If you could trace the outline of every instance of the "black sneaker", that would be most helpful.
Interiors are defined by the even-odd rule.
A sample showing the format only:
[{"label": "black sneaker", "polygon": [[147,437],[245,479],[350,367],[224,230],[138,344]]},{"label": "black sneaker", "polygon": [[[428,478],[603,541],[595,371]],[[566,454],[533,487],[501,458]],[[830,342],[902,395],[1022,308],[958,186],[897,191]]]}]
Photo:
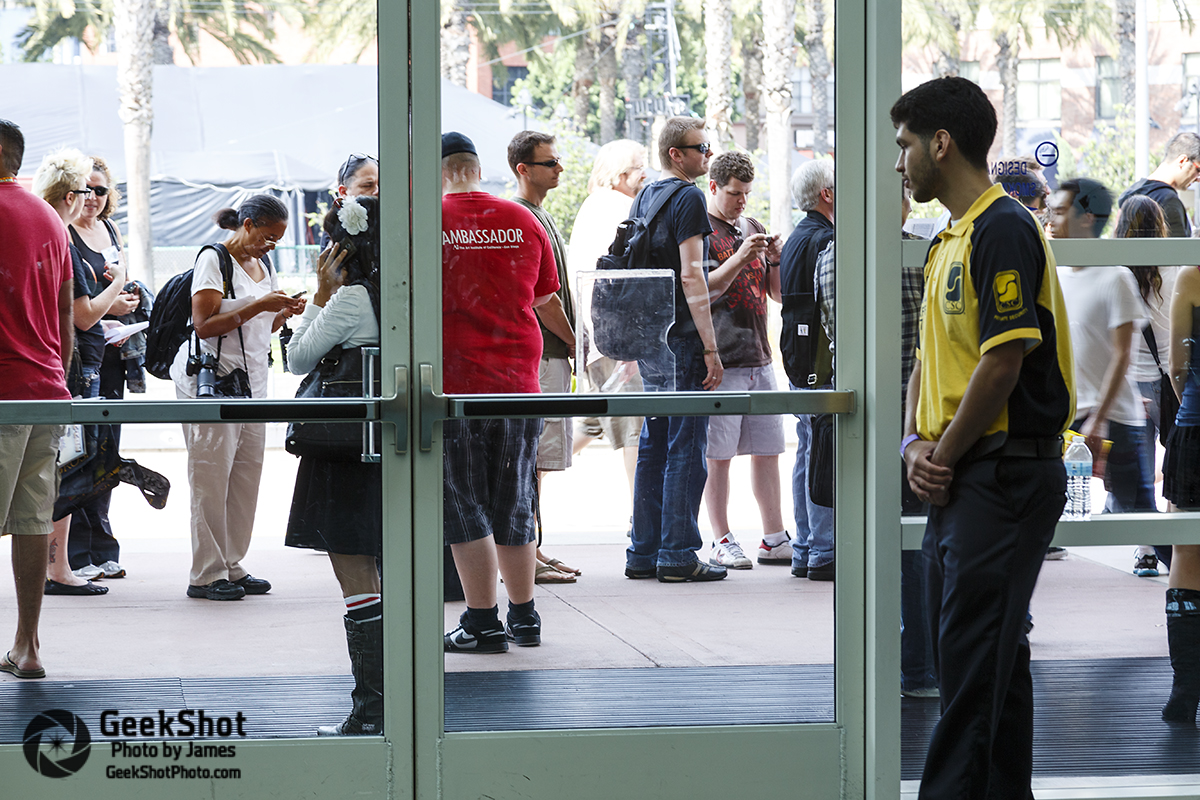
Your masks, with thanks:
[{"label": "black sneaker", "polygon": [[679,566],[658,566],[656,572],[657,580],[661,582],[703,582],[720,580],[725,578],[727,574],[726,567],[707,564],[698,560],[693,563]]},{"label": "black sneaker", "polygon": [[1155,577],[1159,576],[1158,561],[1157,556],[1153,553],[1149,553],[1141,556],[1136,560],[1133,569],[1133,573],[1139,577]]},{"label": "black sneaker", "polygon": [[220,579],[206,585],[189,585],[186,593],[188,597],[215,600],[241,600],[246,593],[245,589],[225,579]]},{"label": "black sneaker", "polygon": [[505,626],[506,639],[521,647],[539,646],[540,642],[541,621],[539,616],[536,611],[525,617],[518,619],[508,616]]},{"label": "black sneaker", "polygon": [[242,578],[231,582],[243,588],[246,595],[259,595],[268,593],[272,587],[271,583],[264,579],[256,578],[248,574]]},{"label": "black sneaker", "polygon": [[444,652],[495,653],[506,652],[508,648],[508,642],[505,630],[496,622],[497,627],[484,630],[474,630],[466,628],[466,611],[460,617],[460,625],[455,629],[444,635]]},{"label": "black sneaker", "polygon": [[655,578],[657,574],[657,568],[653,567],[642,569],[637,569],[627,566],[624,573],[627,578],[634,579],[646,579]]}]

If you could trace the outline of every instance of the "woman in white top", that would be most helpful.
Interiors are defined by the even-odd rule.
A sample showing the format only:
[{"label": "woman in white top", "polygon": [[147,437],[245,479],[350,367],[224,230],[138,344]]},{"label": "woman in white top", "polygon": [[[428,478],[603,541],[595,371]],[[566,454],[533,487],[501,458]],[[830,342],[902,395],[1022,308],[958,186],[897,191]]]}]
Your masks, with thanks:
[{"label": "woman in white top", "polygon": [[[300,461],[285,541],[286,546],[313,548],[326,551],[345,600],[344,623],[355,686],[352,692],[353,710],[341,724],[317,728],[320,735],[378,735],[382,733],[382,626],[381,583],[378,562],[382,546],[381,464],[356,461],[331,461],[306,455]],[[289,344],[288,370],[298,374],[310,372],[333,348],[341,348],[341,358],[361,359],[361,353],[344,351],[380,343],[379,301],[379,274],[380,260],[378,199],[372,196],[345,197],[340,208],[328,212],[323,227],[333,244],[321,254],[318,265],[318,289],[302,315]]]},{"label": "woman in white top", "polygon": [[[646,148],[639,143],[624,139],[606,143],[597,154],[588,185],[589,195],[580,206],[572,230],[568,251],[568,270],[577,284],[579,272],[595,270],[597,259],[608,251],[620,223],[629,218],[632,203],[646,179]],[[576,427],[574,450],[576,455],[595,438],[604,436],[613,449],[624,449],[624,460],[631,498],[639,438],[643,421],[641,417],[582,418]],[[644,388],[635,363],[617,362],[596,352],[593,347],[588,353],[586,364],[580,373],[585,392],[611,391],[640,392]]]},{"label": "woman in white top", "polygon": [[[1170,331],[1170,302],[1179,266],[1139,266],[1129,268],[1134,275],[1148,321],[1142,331],[1135,333],[1128,375],[1136,384],[1146,408],[1147,418],[1140,454],[1142,475],[1155,476],[1156,440],[1159,436],[1162,378],[1168,368]],[[1133,195],[1121,205],[1119,221],[1113,238],[1166,238],[1169,232],[1162,209],[1156,201],[1144,195]],[[1142,545],[1135,548],[1133,572],[1140,577],[1157,577],[1159,556],[1154,547]],[[1150,350],[1146,332],[1152,333],[1158,356]],[[1163,550],[1164,563],[1170,563],[1170,549]]]},{"label": "woman in white top", "polygon": [[[193,274],[191,311],[194,328],[200,339],[200,354],[194,353],[193,337],[182,344],[170,371],[179,398],[196,398],[198,373],[188,374],[189,357],[220,354],[215,375],[221,377],[240,367],[248,373],[252,398],[266,397],[270,338],[286,319],[304,310],[305,301],[279,292],[275,274],[265,258],[287,230],[288,209],[273,195],[255,195],[244,201],[239,209],[226,208],[214,215],[214,222],[233,233],[220,245],[204,248],[198,256]],[[265,423],[183,423],[191,491],[191,532],[193,556],[187,596],[215,600],[237,600],[248,594],[264,594],[272,588],[268,581],[250,576],[240,563],[248,550],[254,523],[265,445]],[[225,296],[219,248],[223,247],[232,260],[232,298]]]}]

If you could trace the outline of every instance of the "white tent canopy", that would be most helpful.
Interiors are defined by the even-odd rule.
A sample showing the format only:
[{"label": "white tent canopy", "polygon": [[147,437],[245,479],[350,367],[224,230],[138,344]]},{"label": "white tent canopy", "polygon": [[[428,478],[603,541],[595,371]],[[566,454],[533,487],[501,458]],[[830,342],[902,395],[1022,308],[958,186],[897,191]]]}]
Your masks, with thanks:
[{"label": "white tent canopy", "polygon": [[[193,245],[210,240],[215,232],[210,214],[258,191],[271,190],[283,196],[297,214],[304,210],[304,192],[321,193],[336,186],[336,171],[350,153],[378,153],[378,73],[374,66],[259,65],[222,68],[154,67],[154,126],[151,144],[152,226],[156,245]],[[0,115],[20,125],[27,139],[22,177],[32,177],[45,154],[65,145],[105,158],[119,183],[124,181],[125,163],[115,67],[18,64],[0,66],[4,89]],[[442,81],[443,130],[458,130],[472,137],[480,151],[488,191],[502,192],[511,181],[505,156],[507,141],[522,128],[520,118],[499,103]],[[291,225],[288,234],[301,241],[303,226]],[[383,180],[393,179],[384,164]]]}]

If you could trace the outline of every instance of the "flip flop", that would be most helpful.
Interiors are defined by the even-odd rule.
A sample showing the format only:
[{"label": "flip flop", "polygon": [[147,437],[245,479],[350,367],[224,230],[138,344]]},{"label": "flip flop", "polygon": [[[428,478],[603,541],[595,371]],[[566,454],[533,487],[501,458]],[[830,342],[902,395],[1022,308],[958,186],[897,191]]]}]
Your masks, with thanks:
[{"label": "flip flop", "polygon": [[561,573],[578,576],[582,574],[579,569],[566,566],[562,561],[556,558],[550,558],[545,561],[544,564],[550,567]]},{"label": "flip flop", "polygon": [[6,672],[11,674],[18,678],[27,679],[38,679],[46,677],[46,673],[44,668],[39,668],[31,670],[20,669],[10,657],[11,650],[0,661],[0,672]]},{"label": "flip flop", "polygon": [[538,564],[535,570],[535,584],[567,584],[576,582],[576,576],[572,574],[562,572],[547,564]]}]

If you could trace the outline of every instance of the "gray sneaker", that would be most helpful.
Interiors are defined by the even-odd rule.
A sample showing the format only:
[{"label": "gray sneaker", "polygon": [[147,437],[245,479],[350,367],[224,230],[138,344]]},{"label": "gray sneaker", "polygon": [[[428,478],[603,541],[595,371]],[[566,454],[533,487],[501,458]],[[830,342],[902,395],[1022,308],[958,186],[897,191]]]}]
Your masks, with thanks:
[{"label": "gray sneaker", "polygon": [[114,579],[126,577],[126,570],[117,562],[110,560],[98,566],[98,568],[101,572],[101,577],[107,579]]},{"label": "gray sneaker", "polygon": [[72,571],[75,576],[85,580],[93,580],[103,577],[104,571],[101,567],[89,564],[79,569]]}]

